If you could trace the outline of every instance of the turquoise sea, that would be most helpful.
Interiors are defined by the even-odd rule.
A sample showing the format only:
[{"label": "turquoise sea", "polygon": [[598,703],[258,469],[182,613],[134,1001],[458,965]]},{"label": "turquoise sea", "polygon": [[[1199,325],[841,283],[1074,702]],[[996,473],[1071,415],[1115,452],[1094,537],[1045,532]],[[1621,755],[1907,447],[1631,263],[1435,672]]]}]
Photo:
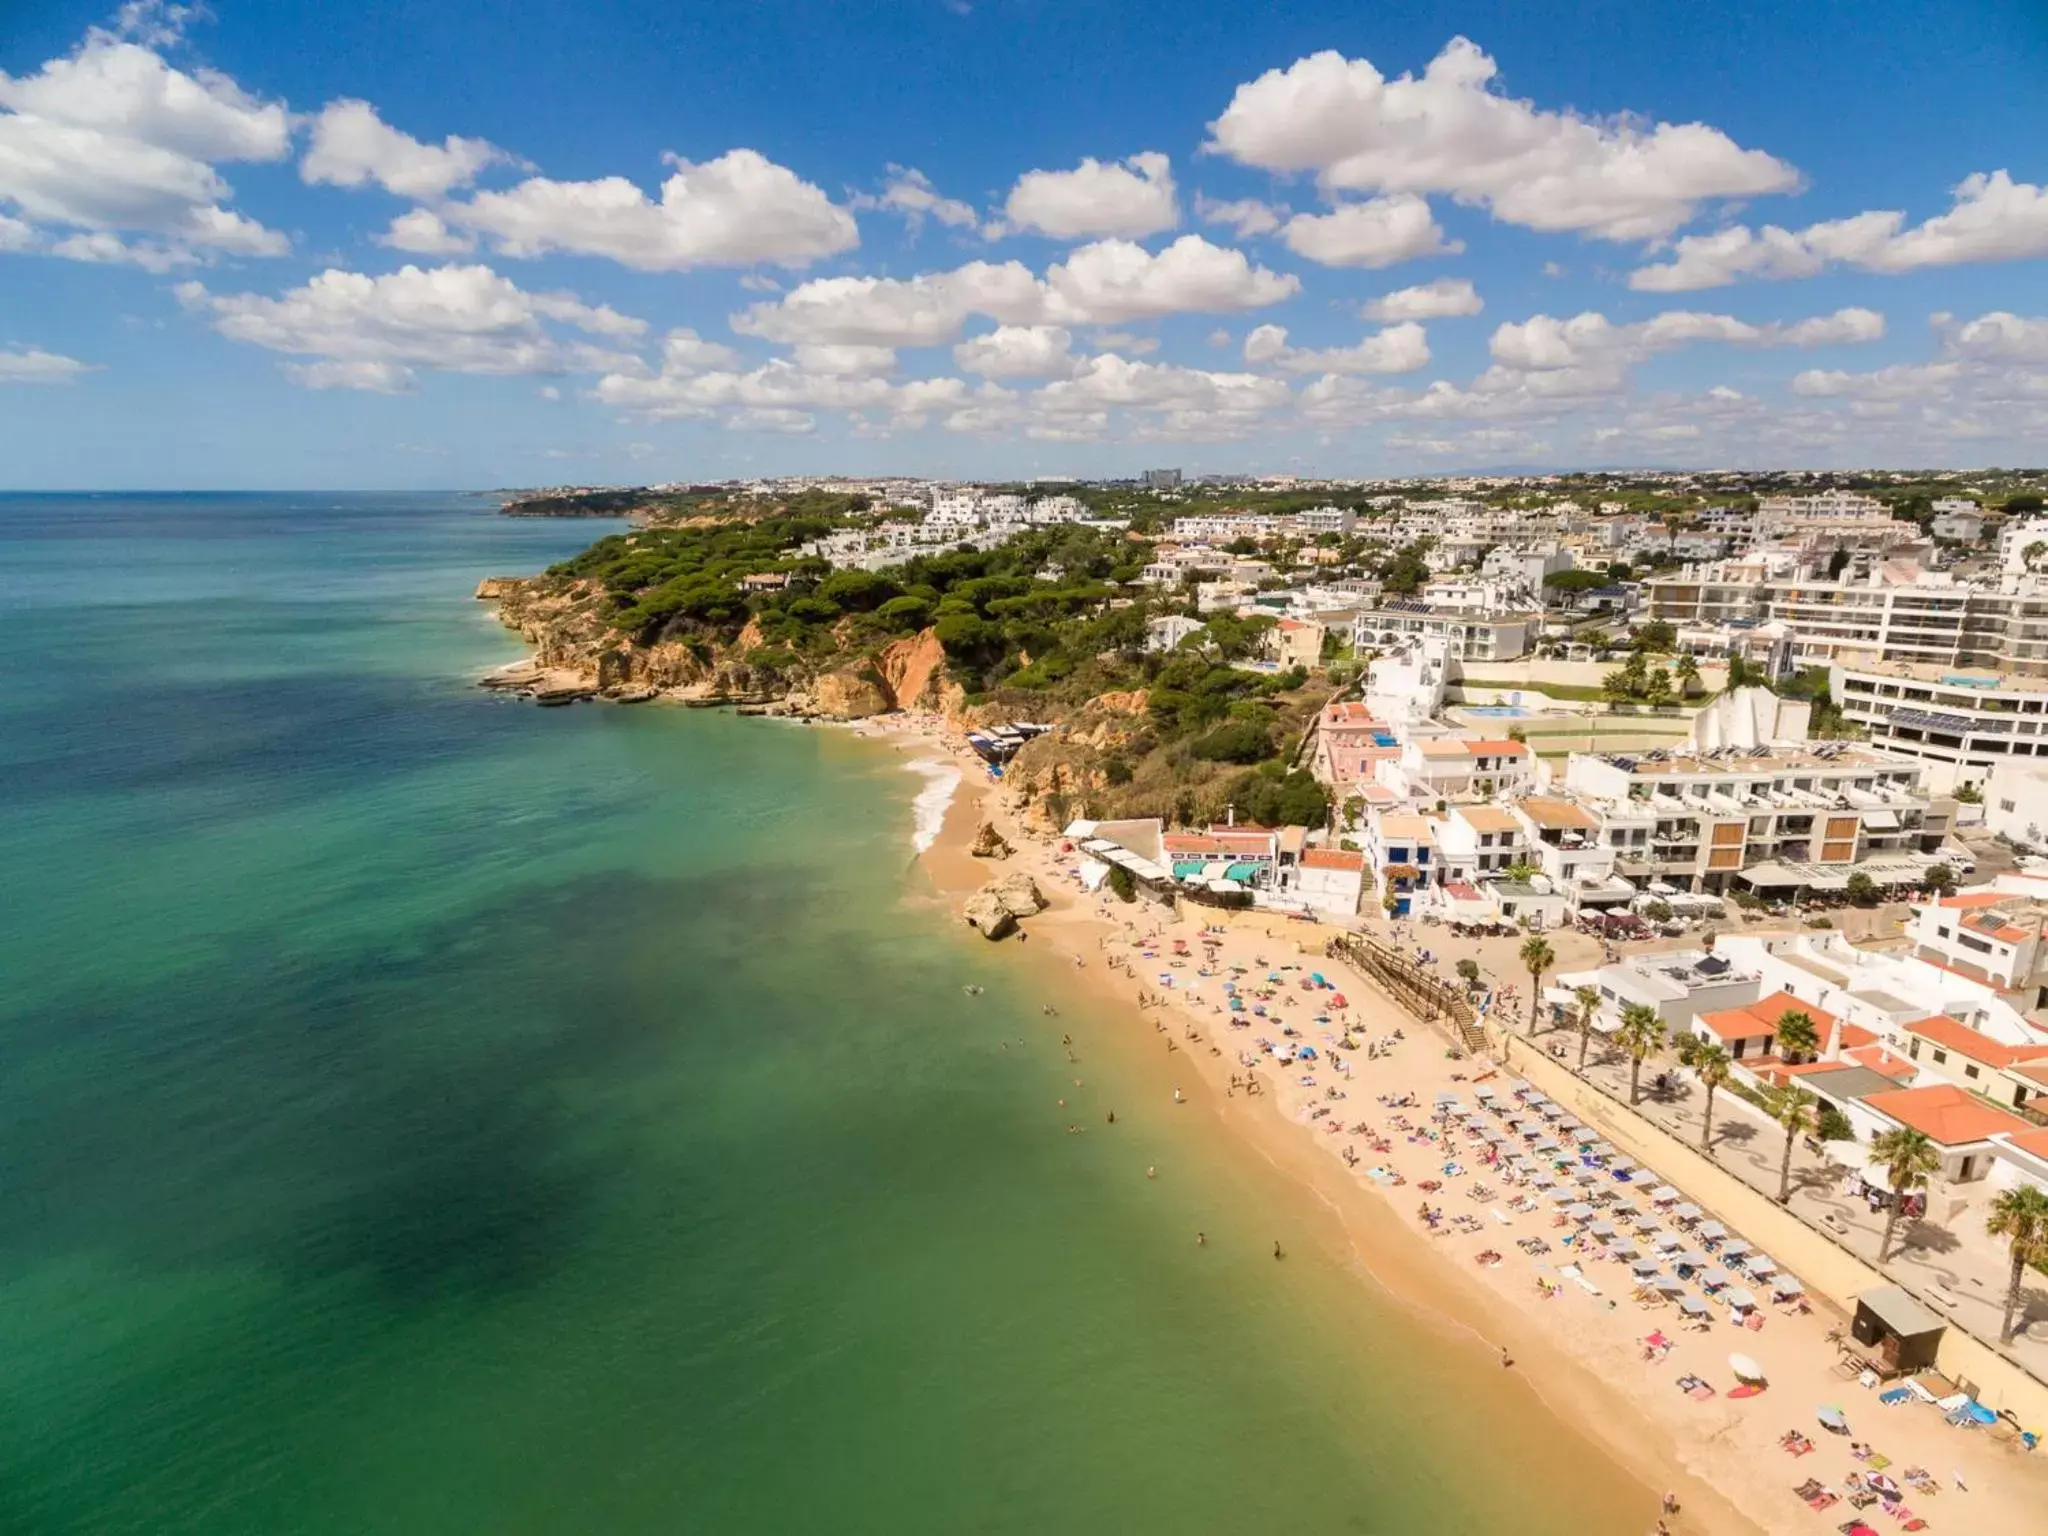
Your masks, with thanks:
[{"label": "turquoise sea", "polygon": [[1048,1022],[1028,974],[947,921],[909,857],[914,776],[898,753],[847,735],[661,708],[538,710],[476,691],[469,677],[518,650],[470,594],[481,575],[534,570],[609,530],[591,522],[506,520],[468,496],[0,496],[0,1531],[44,1533],[1003,1532],[1559,1532],[1590,1528],[1555,1492],[1575,1485],[1598,1504],[1616,1475],[1562,1433],[1501,1421],[1482,1358],[1417,1325],[1311,1232],[1275,1266],[1281,1179],[1183,1118],[1086,1010]]}]

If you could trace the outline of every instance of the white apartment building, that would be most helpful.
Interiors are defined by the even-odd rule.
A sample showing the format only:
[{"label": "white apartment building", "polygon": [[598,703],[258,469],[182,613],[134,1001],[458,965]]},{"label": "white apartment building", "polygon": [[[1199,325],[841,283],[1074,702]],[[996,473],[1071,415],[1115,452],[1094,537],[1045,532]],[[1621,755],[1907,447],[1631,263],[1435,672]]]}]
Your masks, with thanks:
[{"label": "white apartment building", "polygon": [[1348,536],[1356,529],[1358,514],[1354,509],[1332,505],[1298,512],[1293,517],[1294,530],[1304,535],[1313,536],[1332,533]]},{"label": "white apartment building", "polygon": [[1525,655],[1542,622],[1537,615],[1498,618],[1438,610],[1425,603],[1391,599],[1359,615],[1353,622],[1352,642],[1355,650],[1388,650],[1413,640],[1432,637],[1444,640],[1455,660],[1487,662],[1513,660]]},{"label": "white apartment building", "polygon": [[1437,635],[1414,638],[1375,658],[1368,666],[1364,703],[1365,713],[1374,720],[1396,727],[1408,727],[1433,719],[1444,703],[1448,685],[1449,645],[1446,637]]},{"label": "white apartment building", "polygon": [[1985,519],[1977,503],[1962,498],[1945,498],[1932,502],[1933,517],[1928,528],[1935,538],[1975,544],[1981,539],[1985,526]]},{"label": "white apartment building", "polygon": [[1602,839],[1617,852],[1616,871],[1637,882],[1661,881],[1681,889],[1719,893],[1734,888],[1738,877],[1755,888],[1825,887],[1858,864],[1884,854],[1905,868],[1910,856],[1937,852],[1950,832],[1955,802],[1931,797],[1921,789],[1922,765],[1855,744],[1822,742],[1780,746],[1661,749],[1638,754],[1571,754],[1563,786],[1601,819]]},{"label": "white apartment building", "polygon": [[2041,565],[2048,554],[2048,517],[2038,517],[2030,520],[2009,522],[1999,531],[1998,554],[2001,567],[2007,575],[2019,575],[2031,568],[2026,553],[2037,546],[2044,552],[2032,564]]},{"label": "white apartment building", "polygon": [[1467,740],[1441,737],[1422,737],[1404,741],[1398,756],[1377,764],[1378,781],[1401,798],[1424,804],[1469,798],[1488,801],[1527,793],[1534,784],[1535,760],[1525,743],[1504,739]]},{"label": "white apartment building", "polygon": [[2030,850],[2048,849],[2048,763],[2021,759],[2004,761],[1991,769],[1982,788],[1986,830],[2020,848]]},{"label": "white apartment building", "polygon": [[1828,581],[1789,567],[1780,556],[1755,552],[1743,559],[1692,568],[1682,575],[1646,583],[1646,618],[1682,625],[1784,623],[1792,631],[1796,659],[1805,665],[1843,661],[1922,664],[1950,668],[1993,667],[2035,676],[2048,675],[2048,586],[2028,578],[2012,579],[1995,589],[1898,561],[1883,561],[1863,579]]},{"label": "white apartment building", "polygon": [[2004,875],[1990,888],[1972,889],[1916,905],[1908,931],[1916,955],[2021,997],[2023,1008],[2036,1008],[2048,1001],[2048,881],[2025,875]]},{"label": "white apartment building", "polygon": [[1999,765],[2015,762],[2023,770],[2037,757],[2048,768],[2048,680],[2002,672],[1964,672],[1936,666],[1837,662],[1830,668],[1830,694],[1848,719],[1865,728],[1872,746],[1926,763],[1928,786],[1944,794],[1966,786],[1981,788]]},{"label": "white apartment building", "polygon": [[1760,498],[1755,523],[1756,538],[1767,539],[1811,533],[1843,534],[1895,538],[1904,543],[1919,538],[1918,529],[1909,522],[1894,519],[1886,505],[1869,495],[1841,490],[1828,490],[1805,496],[1769,496]]}]

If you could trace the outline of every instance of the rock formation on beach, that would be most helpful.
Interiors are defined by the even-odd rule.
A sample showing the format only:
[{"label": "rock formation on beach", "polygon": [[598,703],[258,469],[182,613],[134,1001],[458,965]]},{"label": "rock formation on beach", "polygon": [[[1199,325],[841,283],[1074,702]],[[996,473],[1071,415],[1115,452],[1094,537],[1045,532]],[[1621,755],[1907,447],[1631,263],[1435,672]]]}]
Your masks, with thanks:
[{"label": "rock formation on beach", "polygon": [[967,900],[963,908],[963,919],[990,940],[1000,940],[1015,931],[1019,919],[1035,915],[1048,905],[1032,877],[1021,871],[1015,871],[989,883]]},{"label": "rock formation on beach", "polygon": [[977,858],[1001,860],[1010,857],[1014,850],[996,828],[993,822],[984,820],[979,826],[974,840],[969,849],[970,855]]}]

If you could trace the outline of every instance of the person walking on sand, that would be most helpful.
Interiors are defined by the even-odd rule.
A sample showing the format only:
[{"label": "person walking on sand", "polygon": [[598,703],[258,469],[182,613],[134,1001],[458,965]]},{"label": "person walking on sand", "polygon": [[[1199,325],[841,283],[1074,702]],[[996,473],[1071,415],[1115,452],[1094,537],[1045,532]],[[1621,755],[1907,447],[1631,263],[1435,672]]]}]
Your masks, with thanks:
[{"label": "person walking on sand", "polygon": [[1284,1258],[1284,1251],[1279,1240],[1276,1239],[1273,1246],[1273,1256],[1275,1260],[1280,1260]]}]

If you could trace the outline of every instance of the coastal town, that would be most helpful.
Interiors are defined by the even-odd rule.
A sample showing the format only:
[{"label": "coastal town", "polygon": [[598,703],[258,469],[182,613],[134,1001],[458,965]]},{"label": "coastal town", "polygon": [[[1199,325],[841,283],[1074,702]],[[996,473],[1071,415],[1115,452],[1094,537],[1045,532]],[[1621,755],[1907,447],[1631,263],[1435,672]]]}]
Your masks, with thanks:
[{"label": "coastal town", "polygon": [[[1413,1222],[1443,1250],[1464,1244],[1496,1287],[1518,1272],[1538,1321],[1599,1296],[1572,1351],[1627,1347],[1612,1369],[1642,1375],[1684,1408],[1802,1380],[1893,1446],[1812,1480],[1797,1502],[1822,1513],[1845,1499],[1919,1529],[1937,1495],[1971,1488],[1973,1530],[2022,1486],[2014,1474],[1945,1464],[2025,1455],[2048,1423],[2048,761],[2048,530],[2032,489],[1782,487],[1745,497],[1724,483],[1370,485],[1191,484],[1165,470],[1134,484],[1033,489],[840,481],[652,489],[638,498],[648,533],[672,517],[659,498],[755,525],[802,498],[849,509],[723,576],[744,605],[738,661],[815,593],[818,670],[775,699],[733,697],[734,671],[709,673],[671,696],[808,719],[847,718],[948,748],[967,779],[953,841],[997,877],[958,889],[966,920],[992,940],[1034,929],[1084,937],[1162,1032],[1169,1014],[1230,1096],[1257,1096],[1314,1132],[1361,1187],[1421,1192]],[[868,694],[820,685],[867,643]],[[861,604],[923,626],[898,639],[847,611]],[[609,644],[649,656],[670,640],[642,629]],[[1804,1406],[1772,1432],[1810,1450]],[[1757,1439],[1755,1414],[1715,1425],[1733,1443]],[[1728,1496],[1743,1477],[1700,1468]]]}]

